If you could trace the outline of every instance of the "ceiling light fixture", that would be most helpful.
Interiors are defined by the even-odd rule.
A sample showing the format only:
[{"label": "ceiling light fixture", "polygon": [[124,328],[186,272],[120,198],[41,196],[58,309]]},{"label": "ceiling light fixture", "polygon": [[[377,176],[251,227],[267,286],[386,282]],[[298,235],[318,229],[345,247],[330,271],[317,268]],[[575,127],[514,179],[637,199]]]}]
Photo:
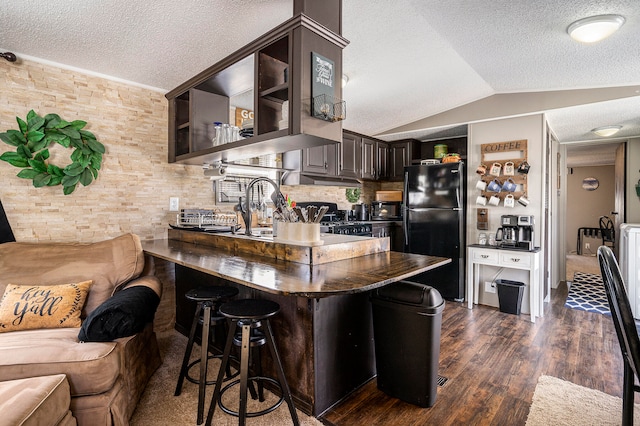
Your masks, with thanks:
[{"label": "ceiling light fixture", "polygon": [[619,15],[600,15],[581,19],[572,23],[567,29],[568,33],[574,40],[585,43],[591,43],[600,41],[610,36],[624,24],[625,18]]},{"label": "ceiling light fixture", "polygon": [[612,125],[610,126],[604,126],[592,129],[591,131],[599,136],[603,137],[607,137],[612,136],[618,132],[620,129],[621,131],[622,126],[616,125]]}]

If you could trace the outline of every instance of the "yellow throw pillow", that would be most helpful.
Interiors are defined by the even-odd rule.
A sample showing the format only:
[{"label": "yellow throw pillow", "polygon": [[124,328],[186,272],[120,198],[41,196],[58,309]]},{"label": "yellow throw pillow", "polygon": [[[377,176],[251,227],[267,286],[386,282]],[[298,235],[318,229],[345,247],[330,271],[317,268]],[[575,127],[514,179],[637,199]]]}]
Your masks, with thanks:
[{"label": "yellow throw pillow", "polygon": [[58,285],[8,285],[0,302],[0,332],[50,328],[69,328],[81,326],[81,312],[92,282],[92,280],[82,282]]}]

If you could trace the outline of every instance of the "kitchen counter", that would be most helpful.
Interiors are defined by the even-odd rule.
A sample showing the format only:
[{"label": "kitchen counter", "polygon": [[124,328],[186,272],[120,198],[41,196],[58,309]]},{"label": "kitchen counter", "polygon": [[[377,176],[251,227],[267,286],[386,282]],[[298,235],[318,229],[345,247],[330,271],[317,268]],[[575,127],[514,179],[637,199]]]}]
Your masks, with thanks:
[{"label": "kitchen counter", "polygon": [[[326,239],[324,247],[331,247],[350,257],[319,264],[305,264],[277,258],[272,253],[285,253],[298,247],[284,244],[265,246],[254,238],[238,237],[215,239],[222,247],[211,246],[212,240],[194,231],[187,234],[171,234],[171,239],[143,241],[142,246],[146,254],[153,256],[160,270],[175,271],[176,330],[188,334],[195,307],[186,300],[184,293],[199,286],[228,285],[239,288],[238,299],[253,298],[272,300],[280,305],[280,313],[272,319],[276,342],[296,407],[307,414],[318,416],[374,377],[376,373],[372,315],[369,294],[370,290],[408,278],[415,274],[449,263],[451,259],[388,251],[388,238],[370,238],[332,235]],[[263,357],[262,369],[265,375],[276,378],[273,366],[268,357]],[[251,252],[237,250],[239,241],[248,241],[248,248],[266,248],[266,252]],[[349,250],[350,244],[361,245],[359,249]],[[362,250],[368,251],[367,246],[373,251],[369,254],[361,255]]]},{"label": "kitchen counter", "polygon": [[[166,239],[141,242],[143,249],[149,255],[245,286],[272,294],[289,295],[315,298],[343,294],[365,292],[412,276],[450,262],[445,258],[386,251],[315,265],[304,264],[278,259],[270,256],[247,253],[238,253],[231,250],[183,241]],[[329,239],[340,245],[376,239],[335,235]]]}]

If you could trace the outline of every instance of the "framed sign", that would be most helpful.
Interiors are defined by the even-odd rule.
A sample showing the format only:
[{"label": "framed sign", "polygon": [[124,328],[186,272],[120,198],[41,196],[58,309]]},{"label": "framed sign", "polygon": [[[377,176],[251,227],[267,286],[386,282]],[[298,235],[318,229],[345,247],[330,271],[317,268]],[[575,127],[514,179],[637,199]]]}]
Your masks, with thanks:
[{"label": "framed sign", "polygon": [[311,68],[312,72],[312,81],[311,94],[312,98],[322,95],[334,96],[335,72],[335,65],[333,61],[315,52],[311,52],[312,58],[311,57],[312,64]]}]

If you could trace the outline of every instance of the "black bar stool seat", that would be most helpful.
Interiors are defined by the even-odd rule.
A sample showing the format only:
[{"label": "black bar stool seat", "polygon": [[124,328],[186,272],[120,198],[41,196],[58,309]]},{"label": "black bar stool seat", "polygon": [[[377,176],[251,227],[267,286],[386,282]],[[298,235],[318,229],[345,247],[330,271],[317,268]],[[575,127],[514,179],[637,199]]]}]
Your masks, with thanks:
[{"label": "black bar stool seat", "polygon": [[[174,395],[180,396],[184,379],[199,385],[197,424],[203,423],[205,390],[206,385],[211,385],[216,382],[206,380],[207,376],[208,360],[215,358],[221,358],[221,355],[209,355],[209,342],[215,343],[215,327],[223,327],[226,334],[226,317],[222,316],[219,311],[220,305],[238,294],[239,290],[235,287],[225,286],[204,286],[187,291],[185,297],[189,300],[196,302],[196,307],[187,345]],[[198,325],[202,325],[201,342],[201,354],[200,358],[189,363]],[[199,363],[200,365],[200,373],[197,379],[189,375],[190,368]],[[229,379],[238,375],[232,376],[228,365],[225,370]]]},{"label": "black bar stool seat", "polygon": [[[276,348],[271,325],[269,319],[277,314],[280,310],[279,304],[270,300],[254,299],[244,299],[227,302],[220,306],[220,314],[227,318],[230,324],[230,329],[228,334],[222,361],[205,425],[211,425],[216,406],[220,406],[223,411],[239,418],[239,425],[245,425],[246,417],[257,417],[274,411],[286,400],[294,425],[299,425],[299,421],[284,373],[280,357]],[[250,383],[258,382],[260,393],[262,389],[261,382],[271,382],[280,388],[282,395],[277,402],[270,407],[256,412],[247,412],[247,390]],[[257,375],[249,377],[250,348],[259,347],[266,344],[269,348],[273,359],[276,365],[278,380],[268,377],[262,376],[259,358],[256,364]],[[222,381],[224,370],[228,364],[232,345],[240,346],[240,378],[230,382],[222,389]],[[224,406],[222,402],[222,394],[240,383],[240,390],[239,411],[234,411]],[[241,330],[237,335],[234,331],[237,327]],[[260,401],[264,400],[261,394]]]}]

